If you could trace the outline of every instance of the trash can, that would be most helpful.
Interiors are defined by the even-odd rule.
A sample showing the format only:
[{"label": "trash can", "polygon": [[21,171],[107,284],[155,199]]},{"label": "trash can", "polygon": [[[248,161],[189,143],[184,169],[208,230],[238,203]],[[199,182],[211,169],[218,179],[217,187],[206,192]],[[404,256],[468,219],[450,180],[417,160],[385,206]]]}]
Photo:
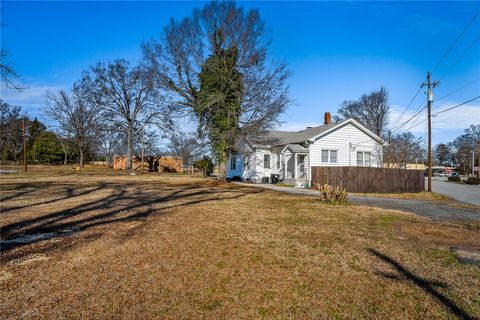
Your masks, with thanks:
[{"label": "trash can", "polygon": [[280,181],[279,180],[280,175],[278,174],[271,174],[271,179],[270,179],[272,184],[276,184]]},{"label": "trash can", "polygon": [[267,184],[270,183],[270,178],[268,177],[262,177],[262,182],[263,184]]}]

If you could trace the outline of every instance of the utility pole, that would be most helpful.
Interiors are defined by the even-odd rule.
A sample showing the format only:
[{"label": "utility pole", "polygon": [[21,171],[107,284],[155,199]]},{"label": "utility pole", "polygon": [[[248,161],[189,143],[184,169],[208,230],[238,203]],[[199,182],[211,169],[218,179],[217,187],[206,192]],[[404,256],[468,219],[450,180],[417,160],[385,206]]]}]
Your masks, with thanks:
[{"label": "utility pole", "polygon": [[479,147],[477,149],[477,160],[478,164],[477,171],[477,178],[480,178],[480,144]]},{"label": "utility pole", "polygon": [[[435,81],[432,85],[431,80],[431,75],[429,71],[427,74],[427,97],[428,119],[428,192],[432,192],[432,153],[431,130],[431,109],[433,101],[433,89],[438,85],[438,81]],[[422,87],[426,84],[424,82],[421,87]]]},{"label": "utility pole", "polygon": [[141,154],[141,173],[144,173],[144,126],[142,126],[142,141],[141,145],[142,143]]},{"label": "utility pole", "polygon": [[474,172],[475,156],[475,151],[472,150],[472,177],[476,176],[475,175]]},{"label": "utility pole", "polygon": [[27,169],[27,162],[26,145],[26,141],[25,124],[25,119],[22,119],[22,125],[23,135],[23,139],[24,157],[24,170],[26,173]]}]

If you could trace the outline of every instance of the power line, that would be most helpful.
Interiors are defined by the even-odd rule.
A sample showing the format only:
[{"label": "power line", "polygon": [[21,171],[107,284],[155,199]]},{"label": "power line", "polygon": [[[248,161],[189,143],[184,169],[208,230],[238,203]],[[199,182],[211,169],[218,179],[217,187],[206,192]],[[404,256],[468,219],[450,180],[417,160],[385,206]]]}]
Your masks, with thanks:
[{"label": "power line", "polygon": [[405,129],[403,130],[405,131],[409,131],[409,130],[418,126],[426,122],[427,120],[427,118],[424,119],[419,122],[417,121],[416,123]]},{"label": "power line", "polygon": [[433,69],[432,72],[433,74],[436,70],[441,64],[443,62],[450,52],[455,46],[465,33],[470,27],[473,23],[476,18],[480,13],[480,10],[478,10],[468,23],[461,33],[459,35],[447,50],[441,58],[437,63]]},{"label": "power line", "polygon": [[457,58],[458,59],[454,61],[442,75],[439,80],[440,81],[446,76],[461,59],[475,46],[480,39],[480,36],[473,41],[473,43]]},{"label": "power line", "polygon": [[[423,81],[421,85],[400,116],[393,126],[392,133],[397,131],[403,127],[409,122],[420,114],[427,106],[425,106],[417,111],[413,116],[406,121],[400,125],[399,124],[403,117],[417,97],[425,83]],[[456,45],[469,28],[480,13],[479,9],[470,20],[463,30],[457,37],[434,67],[432,72],[434,72],[441,64]],[[466,49],[454,63],[450,65],[446,72],[442,75],[442,79],[465,55],[476,43],[480,38],[478,38]],[[458,89],[443,96],[437,100],[441,99],[458,91],[480,79],[480,78]],[[437,85],[438,81],[434,84]]]},{"label": "power line", "polygon": [[467,101],[456,105],[440,111],[436,112],[433,116],[437,116],[437,115],[451,110],[466,104],[480,98],[480,96],[478,96],[476,97],[471,99]]},{"label": "power line", "polygon": [[480,77],[477,78],[461,87],[446,94],[436,99],[437,101],[445,98],[463,89],[480,80]]},{"label": "power line", "polygon": [[421,90],[422,86],[424,83],[423,81],[422,83],[419,87],[417,91],[406,107],[393,126],[393,130],[399,124],[403,117],[410,107],[417,97]]},{"label": "power line", "polygon": [[[408,131],[411,130],[411,129],[416,127],[419,126],[427,121],[426,117],[425,119],[421,120],[423,121],[418,122],[413,125],[409,127],[404,129],[404,131]],[[426,134],[425,135],[426,137]]]},{"label": "power line", "polygon": [[397,131],[403,127],[420,114],[427,106],[426,105],[422,107],[415,113],[415,114],[402,124],[396,128],[395,128],[390,132],[393,133]]}]

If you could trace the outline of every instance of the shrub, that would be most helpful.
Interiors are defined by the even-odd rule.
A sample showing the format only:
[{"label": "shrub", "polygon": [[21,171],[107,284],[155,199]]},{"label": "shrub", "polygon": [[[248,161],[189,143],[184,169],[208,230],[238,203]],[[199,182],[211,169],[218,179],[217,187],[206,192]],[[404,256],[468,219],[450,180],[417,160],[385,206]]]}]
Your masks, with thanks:
[{"label": "shrub", "polygon": [[466,180],[463,181],[466,183],[472,185],[479,185],[480,183],[480,178],[476,177],[470,177]]},{"label": "shrub", "polygon": [[317,184],[316,182],[315,186],[319,191],[320,193],[320,197],[321,201],[330,203],[335,204],[341,203],[345,203],[347,199],[348,194],[345,189],[341,189],[339,186],[335,187],[333,187],[327,184],[321,185]]},{"label": "shrub", "polygon": [[214,165],[212,160],[210,157],[206,156],[203,157],[203,158],[194,162],[193,166],[201,170],[204,176],[209,176],[213,173],[214,169]]},{"label": "shrub", "polygon": [[449,178],[448,176],[448,181],[453,182],[461,182],[461,178],[458,176],[450,176]]}]

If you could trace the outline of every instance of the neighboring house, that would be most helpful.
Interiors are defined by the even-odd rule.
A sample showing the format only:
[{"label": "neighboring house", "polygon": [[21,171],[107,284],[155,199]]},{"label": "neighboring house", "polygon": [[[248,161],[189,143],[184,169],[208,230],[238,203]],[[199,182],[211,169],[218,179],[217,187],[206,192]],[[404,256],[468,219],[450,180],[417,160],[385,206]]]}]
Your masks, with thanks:
[{"label": "neighboring house", "polygon": [[308,127],[304,130],[296,132],[278,131],[269,131],[264,137],[250,140],[239,143],[237,152],[230,157],[227,164],[227,179],[240,178],[246,181],[259,182],[270,182],[273,175],[278,175],[279,179],[285,183],[296,185],[311,185],[311,166],[357,166],[382,167],[382,146],[383,142],[381,138],[352,118],[332,123],[330,113],[326,112],[324,124],[316,127]]},{"label": "neighboring house", "polygon": [[[164,172],[179,173],[183,172],[183,157],[163,156],[144,156],[144,171],[151,172]],[[113,157],[113,169],[120,170],[126,170],[127,164],[127,156],[123,155],[118,155]],[[133,170],[141,170],[142,165],[141,158],[137,156],[134,156],[132,162]]]}]

